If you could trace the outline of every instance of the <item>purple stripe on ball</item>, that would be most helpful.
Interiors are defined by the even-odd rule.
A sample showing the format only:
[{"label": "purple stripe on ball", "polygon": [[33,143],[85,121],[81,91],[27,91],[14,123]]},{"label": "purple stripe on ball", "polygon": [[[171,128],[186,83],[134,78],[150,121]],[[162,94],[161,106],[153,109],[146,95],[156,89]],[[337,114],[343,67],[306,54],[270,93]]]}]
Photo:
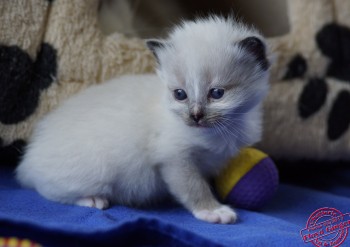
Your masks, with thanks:
[{"label": "purple stripe on ball", "polygon": [[251,169],[248,173],[243,176],[230,192],[226,198],[226,202],[236,207],[253,210],[256,210],[260,208],[273,196],[277,189],[279,181],[278,171],[273,161],[267,156]]}]

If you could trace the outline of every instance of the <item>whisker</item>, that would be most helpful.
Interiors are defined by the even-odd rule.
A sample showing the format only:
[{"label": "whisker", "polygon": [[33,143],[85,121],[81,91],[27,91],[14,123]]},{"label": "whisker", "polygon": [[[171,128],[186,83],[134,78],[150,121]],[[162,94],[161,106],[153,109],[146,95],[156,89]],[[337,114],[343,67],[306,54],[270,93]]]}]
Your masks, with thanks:
[{"label": "whisker", "polygon": [[218,122],[217,121],[217,126],[219,131],[220,131],[222,137],[227,144],[228,144],[230,143],[228,139],[227,140],[227,136],[225,132],[225,129],[222,123]]},{"label": "whisker", "polygon": [[219,125],[218,124],[220,130],[222,134],[223,139],[225,140],[228,145],[229,143],[229,139],[228,141],[227,134],[225,132],[225,128],[224,127],[220,122]]},{"label": "whisker", "polygon": [[[232,122],[231,119],[224,118],[222,124],[226,130],[226,133],[230,133],[236,137],[238,139],[238,135],[243,136],[239,138],[239,139],[243,144],[247,145],[251,144],[246,141],[243,140],[246,138],[244,138],[247,134],[240,129],[235,127],[237,124],[233,124],[229,126],[226,124],[230,124]],[[242,125],[239,122],[239,124],[241,127]]]}]

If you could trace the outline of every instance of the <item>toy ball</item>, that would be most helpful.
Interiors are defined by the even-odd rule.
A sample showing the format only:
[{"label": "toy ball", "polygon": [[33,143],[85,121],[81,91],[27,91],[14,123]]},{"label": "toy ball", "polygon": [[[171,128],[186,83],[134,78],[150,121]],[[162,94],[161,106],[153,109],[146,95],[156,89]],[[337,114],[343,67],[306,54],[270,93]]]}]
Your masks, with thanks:
[{"label": "toy ball", "polygon": [[215,188],[219,196],[224,202],[236,207],[252,210],[256,210],[262,207],[273,196],[277,189],[279,182],[278,170],[271,158],[268,157],[265,153],[253,148],[243,148],[238,156],[230,160],[227,166],[215,179]]}]

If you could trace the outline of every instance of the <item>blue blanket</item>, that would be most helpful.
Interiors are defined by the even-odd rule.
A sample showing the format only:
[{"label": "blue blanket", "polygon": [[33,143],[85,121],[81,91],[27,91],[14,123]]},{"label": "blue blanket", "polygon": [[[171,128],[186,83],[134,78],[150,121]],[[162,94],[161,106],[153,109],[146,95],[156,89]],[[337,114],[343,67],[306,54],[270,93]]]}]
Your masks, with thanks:
[{"label": "blue blanket", "polygon": [[[64,205],[46,200],[34,191],[21,188],[13,178],[13,171],[8,168],[0,168],[0,236],[16,236],[22,238],[28,238],[47,246],[246,246],[314,246],[310,243],[304,243],[300,235],[300,230],[305,229],[306,222],[311,213],[322,207],[333,207],[345,213],[350,212],[350,173],[342,173],[337,177],[330,178],[329,174],[315,180],[315,188],[289,183],[282,183],[275,197],[260,212],[238,209],[239,221],[232,225],[218,225],[206,223],[195,219],[191,214],[178,205],[172,205],[161,208],[147,209],[135,209],[119,206],[115,206],[104,211],[83,207]],[[350,246],[350,237],[344,242],[344,246]]]}]

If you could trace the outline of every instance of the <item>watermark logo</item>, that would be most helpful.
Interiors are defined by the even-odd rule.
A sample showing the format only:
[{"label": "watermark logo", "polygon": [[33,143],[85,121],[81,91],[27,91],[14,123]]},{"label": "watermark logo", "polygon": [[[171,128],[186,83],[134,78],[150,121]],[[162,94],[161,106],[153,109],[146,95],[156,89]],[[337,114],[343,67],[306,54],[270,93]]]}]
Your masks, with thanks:
[{"label": "watermark logo", "polygon": [[344,242],[348,235],[348,231],[350,227],[350,213],[346,213],[344,214],[337,209],[333,208],[324,207],[317,210],[312,213],[309,218],[306,224],[306,228],[302,229],[300,232],[302,238],[305,243],[311,243],[318,247],[334,247],[341,246]]}]

